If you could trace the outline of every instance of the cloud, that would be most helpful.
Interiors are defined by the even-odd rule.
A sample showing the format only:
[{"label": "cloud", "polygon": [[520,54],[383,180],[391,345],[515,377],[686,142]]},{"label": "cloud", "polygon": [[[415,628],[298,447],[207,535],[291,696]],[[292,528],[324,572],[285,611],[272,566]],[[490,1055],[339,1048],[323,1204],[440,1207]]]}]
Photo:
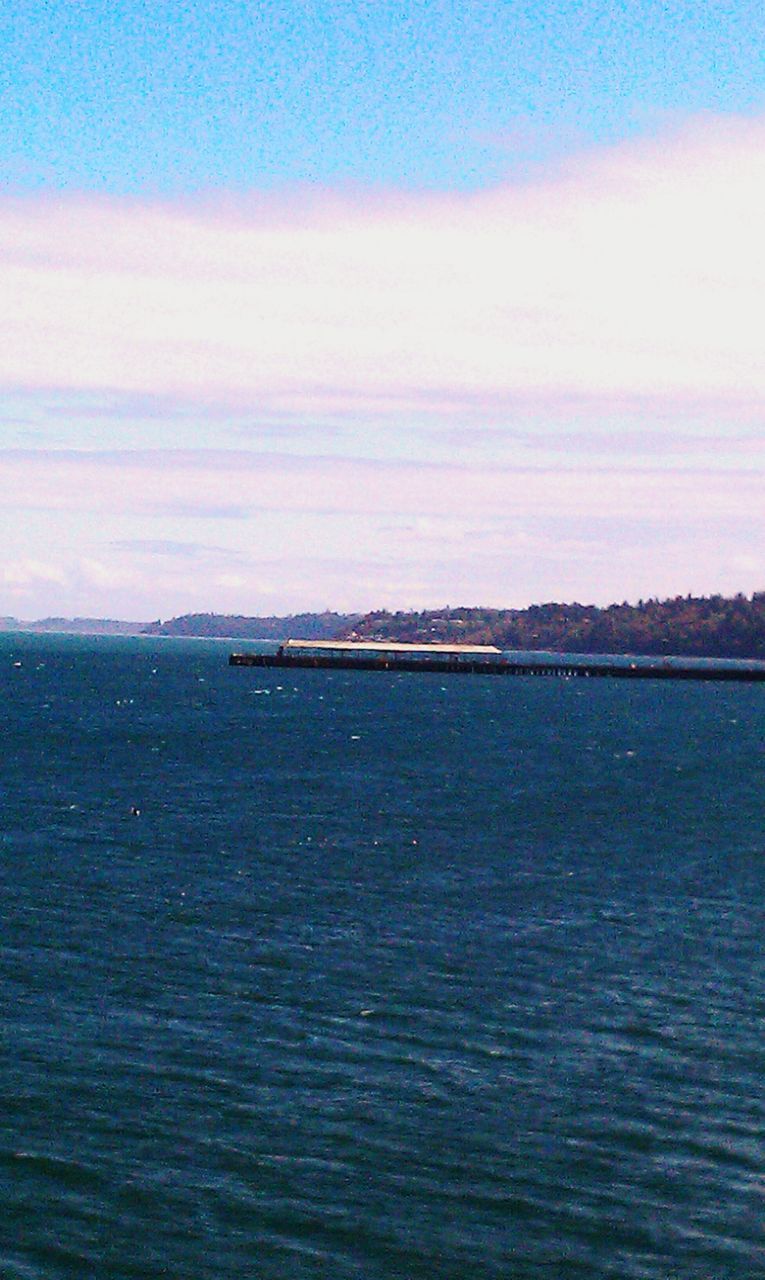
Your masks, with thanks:
[{"label": "cloud", "polygon": [[225,203],[161,202],[44,195],[0,200],[0,381],[11,388],[131,397],[145,410],[162,398],[310,418],[330,412],[390,416],[493,412],[509,418],[523,405],[578,406],[589,417],[616,405],[668,406],[678,415],[711,405],[728,419],[747,412],[765,390],[761,340],[765,271],[760,239],[765,200],[765,119],[695,120],[664,136],[575,157],[551,177],[474,193],[336,197],[323,193]]},{"label": "cloud", "polygon": [[160,201],[57,195],[0,198],[0,379],[9,407],[0,438],[24,447],[0,450],[0,501],[10,529],[0,584],[39,611],[145,616],[209,608],[235,612],[469,601],[516,604],[539,598],[588,598],[760,586],[765,362],[760,358],[765,265],[760,242],[765,200],[765,120],[707,118],[674,127],[662,136],[577,156],[549,171],[480,192],[344,195],[318,191],[240,200]]},{"label": "cloud", "polygon": [[[267,457],[159,453],[131,458],[129,454],[0,454],[0,504],[7,514],[8,537],[5,612],[36,616],[52,614],[148,618],[188,612],[265,613],[329,607],[348,610],[462,603],[516,605],[549,598],[599,601],[693,591],[760,589],[765,542],[761,474],[743,470],[725,474],[694,469],[675,475],[655,469],[627,472],[581,467],[576,471]],[[230,492],[249,513],[235,522],[210,518],[211,505]],[[45,566],[47,578],[34,577],[35,566]],[[124,537],[130,526],[148,536]],[[57,548],[51,566],[46,553]]]},{"label": "cloud", "polygon": [[184,542],[167,539],[134,538],[113,541],[110,545],[116,552],[125,552],[132,556],[141,556],[198,561],[204,561],[210,559],[218,560],[223,557],[236,560],[241,554],[228,548],[195,542]]},{"label": "cloud", "polygon": [[38,584],[53,584],[64,585],[67,580],[67,575],[64,569],[59,565],[30,558],[25,558],[9,562],[0,569],[0,580],[4,585],[13,589],[23,590]]},{"label": "cloud", "polygon": [[762,469],[741,466],[732,471],[697,466],[671,472],[656,466],[632,469],[580,463],[576,467],[389,461],[349,458],[303,457],[230,451],[54,452],[0,451],[0,504],[7,512],[40,511],[105,517],[116,511],[126,516],[248,520],[270,512],[306,516],[317,513],[346,519],[399,516],[484,522],[490,516],[601,518],[637,515],[643,520],[674,518],[692,522],[701,509],[705,519],[762,518]]},{"label": "cloud", "polygon": [[135,587],[139,584],[140,576],[136,570],[124,565],[116,565],[91,556],[84,556],[79,558],[76,568],[77,576],[80,583],[97,589],[112,590],[116,588]]}]

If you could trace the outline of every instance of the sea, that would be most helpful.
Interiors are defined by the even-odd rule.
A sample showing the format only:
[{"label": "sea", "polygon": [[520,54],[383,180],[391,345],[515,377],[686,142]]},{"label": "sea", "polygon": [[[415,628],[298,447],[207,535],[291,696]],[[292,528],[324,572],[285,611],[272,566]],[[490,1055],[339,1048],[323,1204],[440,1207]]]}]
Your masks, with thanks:
[{"label": "sea", "polygon": [[0,758],[0,1276],[5,1280],[565,1280],[754,1280],[765,1275],[765,693],[763,685],[229,668],[226,641],[7,634],[0,636],[2,747]]}]

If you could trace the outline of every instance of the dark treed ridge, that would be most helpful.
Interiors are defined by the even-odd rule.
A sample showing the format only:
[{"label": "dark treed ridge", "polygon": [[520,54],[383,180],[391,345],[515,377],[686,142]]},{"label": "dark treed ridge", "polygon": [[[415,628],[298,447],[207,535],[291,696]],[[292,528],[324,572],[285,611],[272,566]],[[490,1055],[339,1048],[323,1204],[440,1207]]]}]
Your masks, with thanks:
[{"label": "dark treed ridge", "polygon": [[680,596],[666,600],[651,599],[600,607],[580,604],[545,603],[522,609],[502,609],[463,607],[407,612],[374,611],[359,619],[347,633],[348,638],[394,640],[408,642],[460,642],[472,644],[493,644],[503,649],[548,650],[570,653],[672,655],[706,657],[765,658],[765,592],[756,592],[750,598],[742,594],[731,597],[716,595],[708,597]]},{"label": "dark treed ridge", "polygon": [[156,621],[143,628],[142,634],[172,636],[283,640],[292,637],[310,639],[333,639],[342,634],[358,620],[358,614],[341,614],[329,611],[318,613],[304,613],[286,616],[237,616],[202,613],[187,614],[163,622]]}]

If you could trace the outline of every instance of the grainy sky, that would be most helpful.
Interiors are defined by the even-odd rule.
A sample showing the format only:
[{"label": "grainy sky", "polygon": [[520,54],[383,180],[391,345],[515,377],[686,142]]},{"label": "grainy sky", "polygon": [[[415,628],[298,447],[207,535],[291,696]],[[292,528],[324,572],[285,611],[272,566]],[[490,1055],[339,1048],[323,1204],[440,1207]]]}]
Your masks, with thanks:
[{"label": "grainy sky", "polygon": [[0,615],[90,614],[139,619],[197,610],[244,613],[469,604],[520,605],[549,598],[584,601],[765,588],[765,396],[765,11],[759,3],[462,3],[318,2],[19,0],[0,11],[0,499],[3,515]]}]

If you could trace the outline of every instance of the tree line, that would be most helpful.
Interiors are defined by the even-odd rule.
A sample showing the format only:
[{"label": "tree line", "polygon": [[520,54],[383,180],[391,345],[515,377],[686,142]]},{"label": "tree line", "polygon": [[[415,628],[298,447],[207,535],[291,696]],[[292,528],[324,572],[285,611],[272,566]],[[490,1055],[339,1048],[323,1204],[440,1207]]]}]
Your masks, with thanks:
[{"label": "tree line", "polygon": [[373,611],[358,620],[347,634],[352,638],[388,640],[417,643],[440,642],[450,643],[491,644],[503,649],[550,650],[569,653],[666,655],[765,659],[765,591],[751,595],[677,596],[668,600],[651,599],[602,607],[584,604],[543,603],[523,609],[500,609],[464,607],[410,612]]}]

